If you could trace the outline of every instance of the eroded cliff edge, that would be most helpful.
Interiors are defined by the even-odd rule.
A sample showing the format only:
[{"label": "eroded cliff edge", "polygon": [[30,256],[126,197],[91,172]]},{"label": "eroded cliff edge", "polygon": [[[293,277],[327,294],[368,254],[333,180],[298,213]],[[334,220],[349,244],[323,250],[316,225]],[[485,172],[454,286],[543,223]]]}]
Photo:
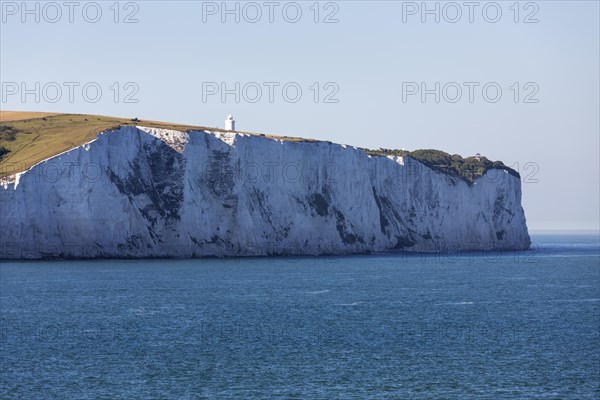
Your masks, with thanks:
[{"label": "eroded cliff edge", "polygon": [[409,156],[371,156],[361,149],[325,142],[295,142],[237,133],[199,131],[183,132],[153,128],[127,126],[99,134],[95,140],[37,164],[28,170],[3,179],[0,189],[2,259],[18,259],[100,257],[130,258],[138,257],[252,256],[278,254],[345,254],[399,250],[407,251],[524,250],[530,245],[521,198],[520,179],[506,170],[491,169],[471,183],[434,170]]}]

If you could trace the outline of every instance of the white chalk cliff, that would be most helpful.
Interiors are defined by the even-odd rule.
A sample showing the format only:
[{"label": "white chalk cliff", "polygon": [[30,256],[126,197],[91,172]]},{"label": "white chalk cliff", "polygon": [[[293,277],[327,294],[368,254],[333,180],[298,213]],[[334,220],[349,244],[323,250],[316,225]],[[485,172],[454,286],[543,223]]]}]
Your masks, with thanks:
[{"label": "white chalk cliff", "polygon": [[2,258],[33,259],[52,257],[168,257],[243,256],[281,254],[347,254],[397,250],[425,252],[506,249],[528,249],[530,242],[521,201],[520,179],[504,170],[490,170],[471,185],[460,179],[432,170],[411,157],[369,156],[361,149],[325,142],[289,141],[239,133],[198,131],[184,132],[129,126],[99,134],[95,140],[37,164],[28,170],[4,179],[0,188]]}]

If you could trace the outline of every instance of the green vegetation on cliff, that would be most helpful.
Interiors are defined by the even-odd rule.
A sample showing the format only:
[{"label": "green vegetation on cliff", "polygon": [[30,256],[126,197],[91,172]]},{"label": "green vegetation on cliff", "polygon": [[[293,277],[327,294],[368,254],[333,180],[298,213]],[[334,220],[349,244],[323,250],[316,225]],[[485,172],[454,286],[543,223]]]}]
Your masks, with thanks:
[{"label": "green vegetation on cliff", "polygon": [[515,177],[520,178],[520,174],[500,161],[492,161],[482,156],[478,158],[476,156],[464,158],[458,154],[452,155],[442,151],[431,149],[425,149],[412,151],[383,149],[377,150],[366,150],[367,154],[374,156],[408,156],[414,158],[433,170],[444,173],[451,176],[459,178],[470,184],[472,184],[476,178],[483,176],[488,171],[494,169],[506,171]]}]

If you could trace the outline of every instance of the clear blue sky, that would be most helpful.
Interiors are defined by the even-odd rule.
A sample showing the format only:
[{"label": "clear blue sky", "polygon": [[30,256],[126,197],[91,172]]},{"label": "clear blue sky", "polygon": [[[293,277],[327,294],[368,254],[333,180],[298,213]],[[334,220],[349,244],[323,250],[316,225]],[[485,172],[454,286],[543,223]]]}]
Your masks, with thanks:
[{"label": "clear blue sky", "polygon": [[[233,113],[241,130],[311,137],[371,148],[434,148],[467,156],[477,152],[518,168],[523,176],[524,205],[530,229],[599,229],[599,5],[598,1],[567,1],[509,2],[481,2],[472,11],[460,1],[458,9],[439,3],[439,24],[433,14],[421,15],[421,2],[348,1],[336,2],[277,2],[271,9],[261,1],[257,2],[262,15],[258,20],[257,7],[239,1],[239,22],[230,13],[222,23],[222,2],[160,1],[120,2],[118,17],[113,2],[81,2],[71,10],[58,1],[59,8],[28,2],[33,14],[24,14],[20,2],[2,2],[1,53],[2,109],[51,111],[126,116],[222,127],[225,115]],[[212,82],[233,88],[240,81],[240,102],[230,93],[223,103],[219,95],[207,95]],[[31,90],[38,81],[46,90],[37,103],[33,93],[22,99],[11,84],[24,82]],[[430,90],[440,81],[440,102],[436,104],[434,95],[407,94],[424,82]],[[81,87],[93,81],[103,90],[96,104],[93,84],[85,100]],[[76,82],[71,103],[65,82]],[[473,102],[469,101],[469,88],[463,82],[473,82]],[[324,102],[324,97],[335,92],[336,103]],[[134,104],[123,101],[137,88]],[[255,103],[256,91],[253,81],[261,87],[262,95]],[[53,81],[63,88],[62,96],[57,98]],[[295,87],[300,87],[303,95],[294,103]],[[263,82],[273,82],[273,99],[269,102],[269,86]],[[502,96],[494,103],[495,87],[502,89]],[[296,24],[292,22],[298,8],[303,12]],[[457,94],[455,81],[463,94],[454,104]],[[114,97],[116,81],[120,90],[117,102]],[[492,24],[498,8],[503,14]],[[281,90],[288,84],[287,100]],[[236,2],[229,2],[226,7],[234,10]],[[437,2],[429,2],[427,8],[434,9]],[[313,98],[318,85],[319,102]],[[126,17],[137,22],[124,24]],[[481,91],[487,83],[487,97]],[[97,7],[103,14],[96,18]],[[519,87],[518,103],[514,98]]]}]

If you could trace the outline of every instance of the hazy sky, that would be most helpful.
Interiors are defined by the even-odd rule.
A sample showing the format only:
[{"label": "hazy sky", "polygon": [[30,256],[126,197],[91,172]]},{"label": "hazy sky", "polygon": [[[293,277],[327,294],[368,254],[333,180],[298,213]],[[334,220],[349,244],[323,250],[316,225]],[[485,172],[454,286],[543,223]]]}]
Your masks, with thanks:
[{"label": "hazy sky", "polygon": [[369,148],[434,148],[467,156],[478,152],[494,160],[501,160],[521,172],[524,208],[530,229],[599,229],[599,87],[599,1],[477,2],[427,2],[425,14],[421,2],[364,1],[308,2],[223,2],[161,1],[121,2],[27,3],[28,14],[19,2],[2,2],[1,46],[2,110],[34,110],[114,115],[222,127],[225,116],[232,112],[241,130],[317,138]]}]

